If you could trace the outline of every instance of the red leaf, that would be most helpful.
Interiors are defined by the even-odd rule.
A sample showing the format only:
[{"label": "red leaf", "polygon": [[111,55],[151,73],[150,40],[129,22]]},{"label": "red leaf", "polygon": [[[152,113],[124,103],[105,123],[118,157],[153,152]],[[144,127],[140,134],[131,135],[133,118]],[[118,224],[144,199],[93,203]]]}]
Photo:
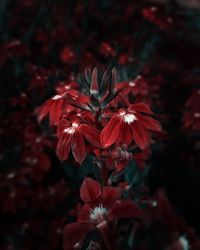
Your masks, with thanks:
[{"label": "red leaf", "polygon": [[83,201],[87,203],[88,202],[92,202],[99,198],[101,194],[101,188],[100,184],[91,178],[90,177],[86,177],[81,186],[80,191],[80,196]]}]

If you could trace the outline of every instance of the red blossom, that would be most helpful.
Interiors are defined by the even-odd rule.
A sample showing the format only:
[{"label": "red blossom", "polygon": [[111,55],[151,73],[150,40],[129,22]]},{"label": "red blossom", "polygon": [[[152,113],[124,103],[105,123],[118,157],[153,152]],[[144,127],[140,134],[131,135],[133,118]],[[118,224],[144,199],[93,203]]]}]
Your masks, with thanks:
[{"label": "red blossom", "polygon": [[55,95],[55,96],[48,100],[39,108],[38,113],[39,111],[38,118],[39,122],[41,121],[49,114],[50,121],[50,125],[57,125],[60,119],[62,113],[62,109],[64,102],[64,101],[61,95]]},{"label": "red blossom", "polygon": [[145,104],[141,103],[131,104],[127,110],[121,109],[118,113],[114,115],[101,132],[100,138],[101,142],[104,147],[108,147],[115,143],[122,143],[128,145],[133,141],[138,145],[140,149],[144,149],[148,147],[151,142],[150,134],[148,130],[157,131],[161,131],[161,127],[160,123],[156,120],[146,115],[147,114],[153,114],[149,107]]},{"label": "red blossom", "polygon": [[121,193],[119,188],[109,187],[105,187],[101,188],[99,184],[91,178],[87,177],[82,184],[80,191],[81,198],[86,202],[82,207],[77,218],[77,222],[66,225],[64,232],[64,249],[67,250],[72,249],[80,244],[84,239],[89,232],[95,230],[100,230],[101,233],[103,229],[109,228],[113,221],[122,218],[134,218],[136,219],[141,218],[142,214],[139,208],[133,201],[129,200],[121,200]]},{"label": "red blossom", "polygon": [[59,123],[58,130],[58,141],[57,145],[56,152],[60,160],[65,160],[69,157],[70,148],[75,159],[75,160],[81,164],[84,160],[86,156],[86,149],[85,140],[98,147],[100,147],[99,131],[94,127],[90,124],[82,123],[78,120],[74,121],[71,122],[65,119],[64,119]]}]

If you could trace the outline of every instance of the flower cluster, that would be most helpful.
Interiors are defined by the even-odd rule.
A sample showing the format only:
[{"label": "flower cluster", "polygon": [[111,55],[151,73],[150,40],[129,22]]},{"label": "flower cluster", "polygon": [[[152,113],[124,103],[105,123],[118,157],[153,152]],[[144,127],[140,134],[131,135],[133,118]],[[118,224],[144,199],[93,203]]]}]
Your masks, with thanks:
[{"label": "flower cluster", "polygon": [[[38,117],[40,122],[49,115],[50,125],[57,127],[57,134],[58,140],[56,148],[56,154],[61,161],[66,161],[69,157],[71,152],[76,162],[82,165],[87,154],[93,156],[93,162],[99,167],[95,171],[96,175],[100,174],[99,183],[90,178],[85,178],[80,190],[80,195],[85,204],[79,210],[77,221],[66,226],[65,231],[65,238],[64,249],[72,249],[82,244],[85,238],[90,231],[100,230],[104,244],[109,249],[113,249],[113,243],[109,241],[108,233],[112,227],[116,227],[114,221],[120,218],[139,218],[143,215],[139,208],[130,198],[123,200],[120,188],[112,187],[112,182],[109,182],[111,176],[124,171],[130,159],[131,150],[133,149],[132,158],[138,147],[142,151],[148,148],[152,142],[152,132],[162,132],[160,123],[156,119],[152,117],[154,114],[148,105],[144,103],[133,103],[130,97],[135,90],[135,85],[129,84],[130,96],[124,90],[124,86],[117,82],[117,73],[115,68],[110,72],[106,70],[101,72],[95,68],[92,70],[86,69],[82,78],[83,90],[77,88],[77,84],[73,86],[66,88],[46,102],[38,109]],[[121,168],[111,168],[110,164],[117,166],[114,162],[119,162],[126,160]],[[108,152],[112,152],[112,160]],[[123,154],[118,152],[123,149]]]},{"label": "flower cluster", "polygon": [[104,151],[114,147],[118,147],[122,145],[129,147],[137,146],[143,150],[149,147],[152,141],[151,137],[152,131],[161,132],[161,125],[157,120],[151,117],[153,113],[147,104],[143,103],[132,103],[129,96],[123,91],[122,87],[118,87],[117,78],[115,68],[111,73],[106,71],[99,73],[95,67],[93,70],[87,69],[85,71],[84,81],[85,93],[78,93],[78,89],[72,87],[68,89],[63,89],[63,92],[54,96],[44,104],[38,111],[38,116],[39,122],[48,115],[50,120],[50,125],[57,125],[57,132],[58,140],[56,152],[60,160],[67,160],[71,151],[76,161],[81,164],[84,160],[88,151],[93,151],[97,150]]}]

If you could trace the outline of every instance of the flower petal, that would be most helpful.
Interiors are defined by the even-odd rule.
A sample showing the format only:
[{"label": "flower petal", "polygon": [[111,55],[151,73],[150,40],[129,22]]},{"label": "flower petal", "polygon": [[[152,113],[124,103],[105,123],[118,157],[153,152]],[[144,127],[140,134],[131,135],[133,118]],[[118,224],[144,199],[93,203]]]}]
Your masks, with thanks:
[{"label": "flower petal", "polygon": [[92,202],[96,200],[100,197],[101,193],[101,188],[100,184],[91,178],[90,177],[86,177],[83,182],[80,189],[80,196],[83,201],[87,203],[90,202]]},{"label": "flower petal", "polygon": [[119,115],[116,115],[112,117],[110,121],[109,121],[101,132],[100,137],[101,142],[104,147],[108,147],[112,145],[117,139],[119,135],[120,131],[121,123],[121,118],[120,120]]},{"label": "flower petal", "polygon": [[52,103],[51,102],[52,100],[50,99],[46,101],[42,106],[37,109],[38,115],[38,121],[41,122],[48,114]]},{"label": "flower petal", "polygon": [[63,101],[64,103],[63,99],[58,99],[56,100],[52,100],[52,104],[49,111],[50,125],[55,125],[55,127],[58,123],[62,114]]},{"label": "flower petal", "polygon": [[153,113],[148,105],[144,103],[137,103],[130,105],[130,106],[129,108],[134,111],[141,112],[149,114],[153,114]]},{"label": "flower petal", "polygon": [[151,141],[148,131],[137,122],[135,121],[133,125],[131,126],[132,130],[132,134],[136,144],[137,144],[139,148],[143,150],[144,149],[148,147]]},{"label": "flower petal", "polygon": [[67,133],[62,133],[60,137],[59,138],[56,149],[56,153],[59,159],[62,161],[66,160],[68,158],[70,149],[70,135]]},{"label": "flower petal", "polygon": [[150,117],[142,115],[137,113],[138,122],[139,122],[146,128],[150,130],[157,131],[162,131],[161,124],[156,120]]},{"label": "flower petal", "polygon": [[79,127],[79,131],[81,131],[84,136],[89,142],[98,147],[101,147],[100,138],[100,132],[99,130],[95,128],[90,125],[86,124],[81,124]]},{"label": "flower petal", "polygon": [[84,160],[86,156],[86,151],[85,142],[82,134],[78,131],[77,131],[71,135],[71,147],[73,155],[76,161],[81,164]]},{"label": "flower petal", "polygon": [[132,134],[130,125],[124,122],[122,122],[121,125],[119,136],[117,140],[117,142],[122,143],[128,145],[131,143],[132,139]]},{"label": "flower petal", "polygon": [[139,207],[134,203],[130,200],[122,200],[124,201],[119,201],[115,203],[110,211],[109,216],[110,220],[121,218],[132,218],[130,217],[136,218],[140,218],[142,215],[142,213]]},{"label": "flower petal", "polygon": [[104,206],[108,208],[112,205],[113,205],[113,203],[120,199],[121,195],[120,189],[112,187],[103,187],[102,194],[102,202]]},{"label": "flower petal", "polygon": [[70,127],[71,125],[69,121],[65,119],[64,119],[60,120],[60,121],[57,128],[57,136],[61,136],[59,135],[62,134],[64,130]]}]

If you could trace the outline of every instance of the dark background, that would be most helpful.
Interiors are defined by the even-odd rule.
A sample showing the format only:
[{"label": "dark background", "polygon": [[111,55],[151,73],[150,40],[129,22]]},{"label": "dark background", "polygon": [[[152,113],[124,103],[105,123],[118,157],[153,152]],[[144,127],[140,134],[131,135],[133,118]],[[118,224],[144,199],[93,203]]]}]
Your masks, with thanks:
[{"label": "dark background", "polygon": [[[194,120],[190,126],[185,126],[184,115],[188,112],[192,114],[199,112],[199,99],[191,97],[194,92],[198,92],[200,80],[200,13],[198,1],[96,1],[34,0],[0,0],[0,7],[0,117],[1,123],[0,138],[0,204],[1,218],[0,229],[0,249],[18,250],[25,249],[61,249],[62,243],[62,230],[68,211],[75,205],[76,200],[72,199],[78,192],[78,187],[86,170],[72,170],[69,160],[68,169],[62,168],[54,153],[55,142],[53,136],[48,136],[50,131],[46,123],[38,125],[35,109],[55,93],[54,88],[58,82],[69,80],[87,66],[102,65],[116,66],[119,70],[121,79],[134,79],[138,74],[142,74],[155,83],[155,90],[150,98],[166,132],[165,137],[155,146],[150,160],[151,168],[146,182],[153,194],[159,187],[165,187],[168,195],[176,211],[184,217],[189,225],[193,226],[199,236],[200,232],[200,204],[199,193],[200,189],[199,142],[199,121]],[[144,16],[144,10],[153,7],[157,7],[156,15]],[[189,97],[193,99],[193,105],[188,107],[186,103]],[[173,22],[168,22],[171,17]],[[108,49],[109,45],[113,50]]]}]

